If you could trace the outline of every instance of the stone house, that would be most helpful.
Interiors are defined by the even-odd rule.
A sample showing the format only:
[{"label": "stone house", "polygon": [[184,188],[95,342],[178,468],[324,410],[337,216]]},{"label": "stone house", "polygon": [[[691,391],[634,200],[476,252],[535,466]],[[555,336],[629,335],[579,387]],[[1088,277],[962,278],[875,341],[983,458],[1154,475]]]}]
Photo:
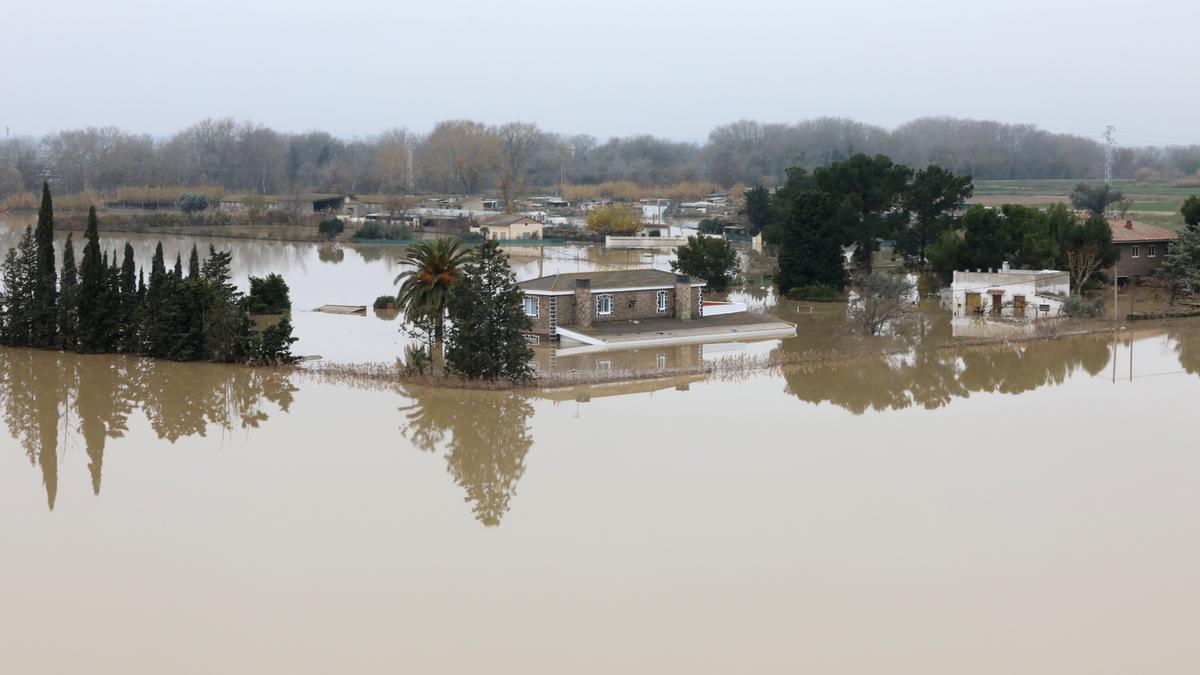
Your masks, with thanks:
[{"label": "stone house", "polygon": [[518,284],[524,294],[524,311],[533,323],[531,334],[539,339],[558,339],[558,326],[587,328],[596,323],[661,318],[689,320],[703,315],[703,290],[707,282],[662,270],[645,269],[640,270],[605,271],[559,274],[532,279]]},{"label": "stone house", "polygon": [[1106,271],[1110,281],[1115,274],[1118,285],[1125,285],[1131,277],[1144,277],[1152,274],[1165,257],[1169,244],[1179,238],[1177,232],[1135,221],[1134,220],[1108,220],[1114,243],[1120,251],[1121,256],[1115,266]]}]

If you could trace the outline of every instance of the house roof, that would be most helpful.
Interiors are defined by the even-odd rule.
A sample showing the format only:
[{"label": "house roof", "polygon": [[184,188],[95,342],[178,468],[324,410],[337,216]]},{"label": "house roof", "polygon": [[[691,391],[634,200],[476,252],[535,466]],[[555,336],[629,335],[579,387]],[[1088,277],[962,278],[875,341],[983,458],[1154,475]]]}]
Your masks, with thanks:
[{"label": "house roof", "polygon": [[527,221],[532,224],[537,224],[540,222],[525,215],[517,214],[501,214],[487,219],[483,224],[489,226],[506,226]]},{"label": "house roof", "polygon": [[[644,288],[673,288],[676,282],[676,274],[671,271],[648,269],[638,270],[600,271],[577,273],[566,273],[542,277],[518,283],[521,290],[548,293],[574,293],[577,279],[590,279],[592,292],[606,290]],[[702,286],[707,283],[702,279],[692,278],[690,282],[692,286]]]},{"label": "house roof", "polygon": [[1178,233],[1170,230],[1132,220],[1117,220],[1108,220],[1111,229],[1114,243],[1125,243],[1171,241],[1178,239]]}]

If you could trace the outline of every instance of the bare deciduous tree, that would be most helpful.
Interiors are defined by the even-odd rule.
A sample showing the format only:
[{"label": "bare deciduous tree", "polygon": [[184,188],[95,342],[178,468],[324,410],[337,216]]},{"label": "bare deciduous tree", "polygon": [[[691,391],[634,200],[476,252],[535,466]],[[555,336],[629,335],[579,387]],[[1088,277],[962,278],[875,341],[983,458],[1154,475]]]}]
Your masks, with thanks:
[{"label": "bare deciduous tree", "polygon": [[499,171],[498,181],[505,207],[506,212],[511,213],[515,211],[514,199],[524,183],[526,165],[529,159],[538,136],[538,127],[532,123],[514,122],[500,126],[496,131],[498,143]]},{"label": "bare deciduous tree", "polygon": [[914,286],[907,278],[893,274],[876,272],[867,276],[857,290],[857,296],[852,302],[850,312],[852,322],[866,335],[878,335],[888,324],[901,316],[914,302]]}]

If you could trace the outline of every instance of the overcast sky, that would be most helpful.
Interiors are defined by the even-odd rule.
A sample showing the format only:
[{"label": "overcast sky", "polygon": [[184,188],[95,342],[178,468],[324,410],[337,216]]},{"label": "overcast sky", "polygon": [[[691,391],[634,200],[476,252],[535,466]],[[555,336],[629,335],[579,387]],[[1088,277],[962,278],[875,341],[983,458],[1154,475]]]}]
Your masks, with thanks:
[{"label": "overcast sky", "polygon": [[0,12],[1,122],[17,134],[40,134],[65,128],[106,124],[163,136],[206,117],[232,116],[291,131],[323,129],[342,136],[365,136],[395,126],[425,132],[438,120],[462,117],[493,123],[521,119],[553,131],[609,136],[645,133],[701,142],[713,126],[741,118],[789,122],[828,114],[891,127],[918,116],[941,115],[1034,123],[1047,129],[1093,136],[1112,123],[1122,145],[1200,142],[1200,87],[1196,86],[1198,0],[1146,0],[1142,2],[993,0],[735,1],[615,0],[573,3],[566,0],[341,0],[334,2],[229,0],[9,0]]}]

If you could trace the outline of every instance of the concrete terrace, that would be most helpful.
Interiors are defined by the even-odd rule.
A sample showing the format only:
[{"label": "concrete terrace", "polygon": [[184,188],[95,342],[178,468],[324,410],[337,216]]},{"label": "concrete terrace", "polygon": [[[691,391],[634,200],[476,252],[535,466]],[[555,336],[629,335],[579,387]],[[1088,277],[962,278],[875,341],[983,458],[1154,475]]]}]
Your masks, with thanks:
[{"label": "concrete terrace", "polygon": [[578,346],[565,346],[557,351],[561,355],[596,352],[658,345],[713,342],[776,337],[787,337],[795,335],[796,325],[762,314],[748,311],[731,314],[687,320],[672,319],[648,319],[636,321],[601,322],[586,328],[571,325],[568,331],[560,327],[560,334],[565,338],[570,338],[569,332],[578,333],[597,344],[582,344]]}]

